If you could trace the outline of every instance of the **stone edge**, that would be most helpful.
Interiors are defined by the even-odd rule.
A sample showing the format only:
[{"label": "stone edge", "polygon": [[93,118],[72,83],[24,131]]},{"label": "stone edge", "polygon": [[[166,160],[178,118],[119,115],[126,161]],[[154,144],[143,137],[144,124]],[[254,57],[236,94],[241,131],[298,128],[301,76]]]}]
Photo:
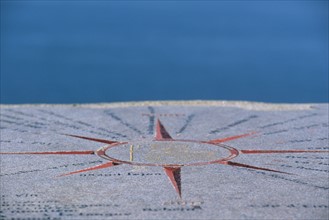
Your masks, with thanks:
[{"label": "stone edge", "polygon": [[284,111],[305,110],[309,110],[313,108],[318,104],[308,103],[299,103],[295,104],[277,103],[250,102],[246,101],[232,101],[198,100],[189,100],[185,101],[147,101],[125,102],[101,103],[75,104],[12,104],[0,104],[0,108],[4,108],[31,107],[70,107],[93,108],[109,108],[132,107],[155,106],[192,106],[215,107],[234,107],[241,108],[249,110],[264,111]]}]

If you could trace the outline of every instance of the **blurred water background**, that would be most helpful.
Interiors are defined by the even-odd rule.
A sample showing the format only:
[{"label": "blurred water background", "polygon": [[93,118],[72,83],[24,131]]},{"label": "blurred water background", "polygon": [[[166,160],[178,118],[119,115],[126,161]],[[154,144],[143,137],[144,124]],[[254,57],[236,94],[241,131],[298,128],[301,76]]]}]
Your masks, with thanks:
[{"label": "blurred water background", "polygon": [[1,103],[79,103],[123,101],[200,99],[213,100],[241,100],[275,102],[328,102],[328,1],[150,1],[56,1],[1,1]]}]

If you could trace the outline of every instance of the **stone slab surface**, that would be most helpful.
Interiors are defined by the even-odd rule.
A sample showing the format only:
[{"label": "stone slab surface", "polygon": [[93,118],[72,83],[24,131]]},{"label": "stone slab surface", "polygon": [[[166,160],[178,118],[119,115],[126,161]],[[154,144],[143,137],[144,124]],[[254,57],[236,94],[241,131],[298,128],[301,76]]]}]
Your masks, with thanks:
[{"label": "stone slab surface", "polygon": [[281,105],[258,103],[213,101],[209,102],[158,102],[76,105],[1,105],[1,155],[1,203],[0,219],[263,219],[329,219],[329,189],[328,104]]}]

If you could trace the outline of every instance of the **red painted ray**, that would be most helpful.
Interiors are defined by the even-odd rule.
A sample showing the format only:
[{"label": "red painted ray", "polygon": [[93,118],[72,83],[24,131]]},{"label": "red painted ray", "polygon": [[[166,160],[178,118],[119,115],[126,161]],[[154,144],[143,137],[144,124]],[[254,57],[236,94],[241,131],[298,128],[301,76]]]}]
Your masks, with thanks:
[{"label": "red painted ray", "polygon": [[162,124],[160,120],[158,118],[156,126],[156,133],[155,140],[172,140],[172,138],[166,130],[164,126]]},{"label": "red painted ray", "polygon": [[246,137],[256,134],[256,132],[253,132],[249,133],[240,135],[232,136],[220,139],[218,139],[207,141],[208,143],[215,144],[221,143],[237,139]]},{"label": "red painted ray", "polygon": [[66,176],[74,174],[86,172],[94,170],[102,169],[110,167],[117,165],[119,165],[119,164],[112,161],[109,162],[95,166],[80,170],[60,175],[59,177]]},{"label": "red painted ray", "polygon": [[20,154],[37,155],[68,155],[73,154],[73,155],[90,154],[94,154],[94,151],[50,151],[48,152],[0,152],[0,154]]},{"label": "red painted ray", "polygon": [[88,137],[84,136],[72,135],[68,134],[64,134],[64,135],[77,138],[84,139],[97,142],[109,144],[117,143],[117,141],[108,140],[95,138]]},{"label": "red painted ray", "polygon": [[290,174],[290,173],[279,171],[271,169],[260,167],[253,166],[246,164],[239,163],[230,161],[223,161],[219,163],[221,164],[233,166],[242,167],[252,169],[267,171],[280,173],[289,174]]},{"label": "red painted ray", "polygon": [[329,151],[313,150],[241,150],[239,151],[243,154],[267,154],[284,153],[329,153]]},{"label": "red painted ray", "polygon": [[181,199],[181,168],[179,167],[164,167],[165,172],[172,184]]}]

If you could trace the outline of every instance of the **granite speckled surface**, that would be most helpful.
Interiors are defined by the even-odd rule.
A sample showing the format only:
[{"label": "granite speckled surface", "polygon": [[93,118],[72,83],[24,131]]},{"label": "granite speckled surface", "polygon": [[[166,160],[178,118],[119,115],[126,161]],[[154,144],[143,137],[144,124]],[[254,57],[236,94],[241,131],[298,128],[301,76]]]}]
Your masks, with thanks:
[{"label": "granite speckled surface", "polygon": [[192,101],[188,102],[150,102],[77,105],[1,105],[1,132],[1,174],[1,206],[0,219],[203,219],[329,219],[329,189],[328,104],[276,104],[218,101]]}]

